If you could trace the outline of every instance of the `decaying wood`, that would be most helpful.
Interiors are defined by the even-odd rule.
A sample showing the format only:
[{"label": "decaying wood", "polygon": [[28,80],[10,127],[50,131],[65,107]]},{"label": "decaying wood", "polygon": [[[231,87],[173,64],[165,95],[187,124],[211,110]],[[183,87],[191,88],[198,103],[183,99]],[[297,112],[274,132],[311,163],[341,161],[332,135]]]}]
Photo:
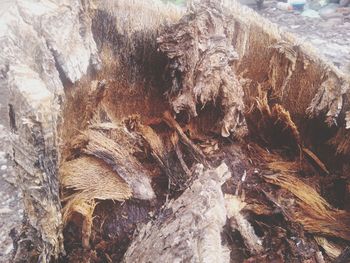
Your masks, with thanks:
[{"label": "decaying wood", "polygon": [[142,167],[135,157],[132,156],[126,148],[122,147],[123,143],[119,141],[119,144],[109,138],[99,131],[90,130],[88,133],[88,143],[84,152],[87,154],[92,155],[102,160],[111,166],[114,171],[127,183],[132,190],[132,193],[135,198],[146,200],[156,198],[150,182],[150,176]]},{"label": "decaying wood", "polygon": [[350,249],[348,246],[345,250],[344,248],[344,252],[343,250],[342,253],[335,259],[334,263],[344,263],[349,261],[350,259]]},{"label": "decaying wood", "polygon": [[322,170],[323,171],[327,174],[329,174],[329,172],[324,163],[309,149],[305,148],[303,148],[302,151],[318,165]]},{"label": "decaying wood", "polygon": [[297,204],[300,208],[296,208],[292,215],[293,220],[302,224],[304,228],[312,233],[317,233],[336,237],[340,237],[347,240],[350,240],[350,230],[347,222],[350,222],[350,214],[344,211],[338,211],[330,206],[327,201],[322,198],[313,188],[291,175],[283,174],[268,176],[263,177],[268,181],[286,189],[295,195],[298,199]]},{"label": "decaying wood", "polygon": [[177,25],[170,28],[161,36],[158,39],[160,50],[166,54],[169,59],[169,73],[172,83],[168,94],[173,110],[177,113],[184,111],[188,113],[190,117],[196,117],[198,113],[197,107],[203,107],[208,103],[218,104],[222,111],[224,116],[220,124],[220,131],[222,136],[227,137],[232,133],[237,137],[243,137],[246,133],[246,126],[244,115],[243,88],[232,70],[232,62],[238,59],[238,55],[231,42],[234,25],[223,13],[222,7],[219,3],[207,1],[208,2],[199,3],[194,13],[189,14],[183,17],[181,21]]},{"label": "decaying wood", "polygon": [[171,113],[167,111],[163,115],[165,122],[172,128],[176,131],[181,141],[187,146],[191,153],[197,161],[202,163],[208,166],[208,163],[205,156],[201,150],[189,139],[183,131],[179,124],[176,121],[171,115]]},{"label": "decaying wood", "polygon": [[232,229],[237,229],[242,236],[245,243],[252,255],[261,254],[263,251],[262,241],[255,233],[253,228],[249,222],[244,217],[241,213],[241,210],[244,208],[245,204],[239,197],[230,195],[226,195],[225,198],[227,211],[227,215],[231,222],[230,223]]},{"label": "decaying wood", "polygon": [[[322,177],[346,181],[350,168],[347,161],[350,153],[349,112],[349,79],[333,65],[323,60],[305,44],[297,45],[297,40],[253,12],[233,1],[203,0],[190,6],[187,14],[179,21],[181,10],[149,0],[141,1],[124,0],[101,2],[69,0],[63,4],[42,0],[32,3],[19,0],[1,17],[0,46],[5,51],[0,54],[1,77],[10,93],[9,109],[13,157],[25,204],[25,221],[18,237],[14,261],[48,262],[58,258],[74,262],[119,262],[123,256],[125,262],[169,261],[228,262],[234,251],[242,251],[247,262],[327,262],[347,256],[347,249],[339,256],[339,251],[350,244],[349,211],[337,206],[323,189]],[[168,181],[176,196],[159,209],[168,198]],[[187,136],[187,131],[201,123],[207,126]],[[218,112],[213,120],[206,115],[211,108]],[[214,170],[209,167],[222,162],[228,163]],[[63,228],[67,254],[64,259]],[[198,162],[206,166],[199,165],[193,174],[193,164]],[[224,194],[230,194],[230,202],[224,201]],[[233,231],[223,231],[228,222]],[[242,139],[235,143],[230,136]],[[140,115],[137,120],[129,116]],[[326,137],[315,136],[325,133]]]},{"label": "decaying wood", "polygon": [[[301,143],[300,134],[297,127],[291,118],[290,114],[282,105],[276,104],[272,106],[269,105],[267,95],[265,94],[257,97],[251,106],[250,110],[246,114],[246,118],[249,125],[249,132],[258,139],[262,142],[271,147],[279,147],[283,146],[296,149],[298,148],[300,143]],[[274,127],[273,129],[270,127]]]},{"label": "decaying wood", "polygon": [[60,178],[61,186],[65,189],[75,190],[74,194],[70,194],[62,199],[66,202],[62,211],[63,217],[63,222],[65,225],[74,218],[74,213],[79,213],[83,218],[82,223],[82,244],[84,248],[89,248],[90,239],[93,222],[93,215],[96,204],[95,200],[110,200],[123,201],[132,197],[132,191],[128,184],[106,164],[103,161],[96,158],[86,156],[66,162],[60,167]]},{"label": "decaying wood", "polygon": [[221,235],[222,229],[225,224],[227,215],[224,198],[221,188],[221,186],[230,176],[227,165],[222,164],[215,169],[207,170],[201,164],[196,166],[195,175],[196,178],[191,186],[177,199],[171,201],[162,208],[162,212],[154,222],[150,222],[141,229],[126,252],[123,262],[229,262],[228,249],[222,246],[221,239]]},{"label": "decaying wood", "polygon": [[132,191],[128,184],[104,162],[96,158],[86,156],[66,162],[60,169],[60,181],[62,187],[73,189],[81,192],[85,195],[87,200],[91,200],[98,199],[103,200],[112,199],[110,200],[124,201],[132,196]]},{"label": "decaying wood", "polygon": [[[171,134],[167,141],[170,145],[170,149],[163,140],[150,126],[142,124],[140,120],[139,116],[131,116],[124,121],[128,129],[138,134],[142,137],[144,145],[148,148],[152,156],[167,176],[169,180],[169,184],[171,189],[176,191],[183,190],[188,187],[188,181],[191,174],[190,170],[187,165],[183,159],[182,154],[179,148],[179,140],[176,132]],[[160,121],[156,123],[160,124]],[[187,142],[189,141],[187,138]]]},{"label": "decaying wood", "polygon": [[316,254],[316,259],[317,263],[325,263],[325,260],[324,259],[321,251],[318,251]]},{"label": "decaying wood", "polygon": [[95,211],[96,204],[95,200],[84,194],[79,193],[69,197],[71,198],[68,201],[62,211],[63,215],[63,221],[66,225],[70,220],[72,220],[76,213],[82,216],[82,221],[79,223],[82,225],[81,236],[81,241],[83,248],[89,249],[89,247],[93,217],[94,209]]},{"label": "decaying wood", "polygon": [[315,236],[315,239],[320,246],[324,249],[326,254],[333,260],[337,258],[341,253],[343,249],[332,242],[323,237],[319,236]]}]

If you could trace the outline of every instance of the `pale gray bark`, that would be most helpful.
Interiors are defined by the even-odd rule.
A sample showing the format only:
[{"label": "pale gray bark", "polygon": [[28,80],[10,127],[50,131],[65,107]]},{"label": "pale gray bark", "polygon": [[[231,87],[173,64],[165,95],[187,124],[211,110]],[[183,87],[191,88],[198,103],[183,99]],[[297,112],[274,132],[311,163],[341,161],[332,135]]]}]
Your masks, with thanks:
[{"label": "pale gray bark", "polygon": [[76,82],[85,73],[92,60],[98,62],[97,49],[92,37],[90,26],[90,21],[80,1],[67,1],[63,3],[48,1],[31,1],[21,0],[12,5],[1,15],[0,46],[1,50],[0,61],[2,76],[6,84],[4,88],[10,92],[9,107],[12,149],[12,156],[19,181],[19,185],[23,192],[26,222],[20,237],[27,240],[20,243],[13,261],[18,262],[25,260],[37,260],[41,262],[49,262],[52,257],[56,258],[64,252],[57,171],[57,164],[59,160],[59,154],[58,150],[59,136],[58,132],[61,121],[61,108],[64,102],[64,89],[62,81]]},{"label": "pale gray bark", "polygon": [[221,186],[231,175],[225,163],[214,169],[205,170],[202,164],[196,166],[196,170],[193,176],[196,178],[193,183],[178,199],[170,201],[162,210],[163,211],[154,222],[150,222],[142,228],[130,246],[124,257],[124,262],[213,262],[229,262],[229,250],[222,245],[221,233],[226,222],[226,218],[227,214],[225,206],[225,202]]}]

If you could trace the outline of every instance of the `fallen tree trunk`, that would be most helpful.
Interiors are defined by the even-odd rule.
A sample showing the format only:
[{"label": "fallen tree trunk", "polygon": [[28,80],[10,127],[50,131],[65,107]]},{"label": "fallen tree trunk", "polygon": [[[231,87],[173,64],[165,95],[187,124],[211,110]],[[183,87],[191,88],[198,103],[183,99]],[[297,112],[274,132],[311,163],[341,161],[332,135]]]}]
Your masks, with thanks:
[{"label": "fallen tree trunk", "polygon": [[[185,15],[182,10],[154,1],[137,2],[122,0],[103,3],[70,0],[65,5],[44,0],[32,3],[23,0],[15,3],[1,16],[4,23],[0,45],[4,51],[0,56],[1,76],[10,93],[9,112],[14,164],[24,198],[25,208],[25,221],[19,236],[15,237],[14,262],[46,262],[63,261],[75,262],[164,261],[225,262],[232,260],[239,262],[315,262],[322,259],[330,263],[349,243],[348,181],[350,148],[349,121],[349,79],[333,65],[323,60],[306,45],[296,45],[297,40],[248,9],[234,2],[201,1],[190,7]],[[204,164],[204,172],[198,172],[197,162]],[[336,253],[326,245],[335,242]],[[214,170],[222,162],[226,162],[231,177],[223,164]]]}]

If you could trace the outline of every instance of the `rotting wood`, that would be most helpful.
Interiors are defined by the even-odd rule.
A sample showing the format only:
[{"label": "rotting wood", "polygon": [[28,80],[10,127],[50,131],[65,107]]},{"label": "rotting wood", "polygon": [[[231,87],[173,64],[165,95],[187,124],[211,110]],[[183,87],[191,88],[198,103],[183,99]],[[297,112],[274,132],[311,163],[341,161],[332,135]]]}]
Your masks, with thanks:
[{"label": "rotting wood", "polygon": [[323,255],[321,251],[317,251],[319,252],[316,252],[316,259],[317,263],[325,263],[325,261]]},{"label": "rotting wood", "polygon": [[172,132],[168,139],[171,146],[169,150],[162,138],[149,126],[142,124],[138,116],[131,116],[124,121],[129,130],[134,131],[141,135],[144,141],[144,143],[149,149],[153,158],[154,158],[163,171],[164,171],[168,178],[171,189],[177,191],[183,190],[188,187],[187,183],[189,179],[191,174],[190,170],[187,165],[183,159],[182,154],[179,148],[179,140],[177,132]]},{"label": "rotting wood", "polygon": [[[349,141],[349,105],[348,101],[349,81],[341,72],[321,59],[304,45],[295,46],[296,40],[253,12],[235,3],[221,5],[216,1],[204,1],[190,9],[189,13],[179,25],[171,25],[163,32],[165,21],[176,22],[178,13],[145,0],[141,2],[120,0],[116,6],[102,2],[88,8],[69,0],[67,5],[49,4],[48,14],[33,14],[24,1],[17,1],[22,8],[9,10],[19,19],[11,19],[19,25],[6,27],[13,38],[4,37],[0,44],[3,50],[12,50],[13,57],[0,57],[2,73],[11,92],[11,119],[13,154],[25,199],[26,218],[15,257],[15,263],[28,258],[45,262],[63,253],[61,206],[59,198],[58,164],[73,160],[87,153],[102,160],[130,185],[130,189],[139,197],[152,196],[135,189],[144,183],[148,194],[154,190],[147,178],[153,176],[164,179],[157,169],[161,167],[166,171],[176,166],[183,174],[168,172],[167,176],[188,175],[191,168],[186,161],[200,160],[204,163],[229,158],[230,164],[238,159],[243,164],[230,167],[232,174],[224,188],[231,194],[237,189],[244,194],[247,204],[241,213],[249,213],[249,223],[262,241],[263,250],[249,248],[259,243],[242,242],[238,247],[248,253],[244,256],[250,262],[257,260],[270,262],[287,259],[292,262],[315,261],[319,253],[313,234],[331,236],[336,244],[349,242],[348,211],[335,209],[321,200],[319,186],[310,181],[318,181],[319,173],[308,174],[311,169],[302,155],[289,150],[306,142],[305,148],[314,150],[314,156],[307,155],[321,170],[346,174],[349,168],[344,163],[350,152]],[[183,110],[191,115],[190,122],[203,118],[201,108],[211,103],[223,113],[207,130],[219,125],[219,135],[227,136],[231,133],[237,137],[247,134],[243,110],[262,93],[267,95],[264,102],[252,109],[269,121],[256,129],[249,122],[249,112],[245,115],[251,137],[245,138],[250,144],[253,137],[260,137],[267,158],[233,153],[228,145],[245,148],[244,140],[235,145],[231,139],[211,138],[218,141],[219,154],[215,160],[210,151],[203,153],[194,138],[206,138],[209,134],[198,134],[192,138],[183,133],[180,121],[169,125],[175,132],[173,137],[145,129],[138,132],[147,141],[151,155],[157,161],[147,165],[155,169],[146,169],[146,160],[140,162],[134,155],[134,143],[138,143],[140,138],[131,133],[119,140],[122,129],[116,128],[113,123],[96,123],[93,119],[100,106],[105,106],[111,120],[120,121],[131,113],[141,114],[141,119],[165,119],[161,115],[169,110],[162,95],[165,86],[160,77],[167,62],[170,67],[171,90],[167,92],[171,108],[175,112]],[[68,255],[72,262],[89,261],[117,262],[116,258],[124,253],[120,247],[129,245],[110,237],[110,229],[117,227],[113,221],[113,214],[121,211],[102,199],[99,204],[108,206],[108,214],[103,214],[106,228],[94,229],[93,212],[80,210],[85,219],[77,224],[83,228],[79,242],[67,244],[68,250],[72,244],[81,246]],[[314,141],[314,135],[329,131],[325,128],[314,128],[312,121],[319,125],[324,121],[333,127],[335,135],[330,134],[329,143],[336,148],[340,165],[334,165],[327,157],[334,158],[334,152],[323,150],[330,145],[325,141]],[[55,22],[62,15],[67,18],[66,23],[79,48],[75,49],[59,41],[62,36]],[[169,223],[156,212],[162,202],[163,189],[158,185],[155,209],[149,211],[163,229]],[[190,29],[186,22],[210,38],[193,40],[185,35],[174,36],[173,32]],[[170,148],[174,153],[174,162],[166,164],[167,156],[159,141],[165,137],[173,142]],[[171,48],[184,50],[183,61],[176,65],[171,57]],[[103,70],[84,77],[90,61],[94,72],[99,55],[103,63]],[[100,92],[90,92],[89,87],[106,82],[108,86],[101,86]],[[237,181],[241,180],[241,170],[247,171],[247,180],[238,187]],[[223,241],[218,235],[223,224],[223,219],[215,230],[215,241]],[[195,214],[193,222],[203,224],[201,214]],[[166,46],[169,39],[176,39],[180,45]],[[216,252],[208,249],[205,258],[212,259]],[[175,201],[171,199],[169,205],[184,198],[180,190]],[[90,132],[100,134],[91,143],[89,137]],[[220,245],[223,262],[227,249]],[[192,42],[196,44],[192,49],[181,46]],[[93,19],[94,39],[90,26],[90,15]],[[157,53],[156,37],[161,47],[162,53]],[[131,225],[141,223],[130,219],[127,223]],[[135,236],[134,241],[138,240],[143,248],[141,237]],[[211,16],[209,27],[203,24]],[[68,149],[69,154],[62,156],[63,149]],[[39,91],[48,96],[34,96]],[[193,153],[189,158],[183,148]],[[190,36],[196,36],[198,32],[189,31]],[[127,156],[131,163],[125,162],[122,156]],[[300,189],[290,186],[289,182],[295,183]],[[208,51],[202,58],[201,48]],[[137,19],[133,15],[135,10],[139,10]],[[272,173],[281,180],[272,180]],[[231,91],[237,96],[233,98],[229,96]],[[34,5],[43,6],[43,0]],[[265,182],[268,172],[271,180]],[[147,207],[147,203],[140,203],[141,207]],[[99,43],[97,52],[94,40]],[[309,193],[308,198],[300,190]],[[330,260],[325,253],[325,262]],[[217,68],[206,68],[215,64]],[[209,187],[205,181],[203,188]],[[33,61],[32,53],[37,55]],[[148,4],[147,8],[138,8]]]},{"label": "rotting wood", "polygon": [[349,262],[350,258],[350,247],[346,247],[339,256],[335,259],[334,263],[342,263]]},{"label": "rotting wood", "polygon": [[304,147],[303,149],[302,147],[302,151],[316,163],[322,170],[323,171],[327,174],[329,174],[329,172],[324,163],[309,149]]},{"label": "rotting wood", "polygon": [[95,200],[90,198],[83,194],[78,193],[70,197],[67,203],[63,209],[63,221],[66,225],[70,220],[72,220],[76,213],[82,215],[82,221],[78,223],[82,225],[81,234],[81,243],[83,248],[88,249],[90,248],[90,242],[91,230],[93,222],[93,215],[96,204]]},{"label": "rotting wood", "polygon": [[139,162],[125,148],[121,147],[122,142],[116,143],[116,141],[110,139],[100,131],[89,130],[87,134],[88,138],[88,143],[84,151],[85,153],[96,157],[102,160],[111,166],[114,171],[132,188],[133,197],[146,200],[155,198],[155,194],[150,183],[150,175],[144,170]]},{"label": "rotting wood", "polygon": [[196,106],[204,107],[208,102],[218,103],[224,115],[219,125],[222,136],[227,137],[232,133],[239,138],[244,136],[247,131],[244,115],[243,88],[235,74],[232,71],[232,63],[239,58],[230,40],[234,25],[230,19],[223,14],[221,5],[212,1],[201,1],[196,7],[195,13],[191,13],[184,16],[178,24],[168,29],[157,40],[161,51],[165,53],[169,59],[169,73],[171,81],[171,86],[168,92],[169,99],[173,109],[177,113],[184,111],[191,117],[195,117],[199,114]]},{"label": "rotting wood", "polygon": [[260,254],[263,252],[262,240],[256,235],[252,226],[245,217],[241,214],[241,210],[244,208],[245,204],[239,197],[231,195],[225,195],[225,199],[227,212],[227,215],[230,220],[230,225],[232,229],[240,232],[247,247],[251,253],[251,255],[255,255]]},{"label": "rotting wood", "polygon": [[342,252],[342,248],[339,246],[328,240],[324,237],[320,236],[315,236],[315,239],[318,244],[323,248],[325,252],[330,258],[332,260],[336,259],[341,253]]},{"label": "rotting wood", "polygon": [[170,112],[166,111],[163,115],[163,117],[166,123],[177,132],[181,141],[182,142],[187,146],[193,156],[197,161],[209,166],[208,162],[206,159],[206,157],[200,149],[189,139],[180,126],[172,116]]},{"label": "rotting wood", "polygon": [[132,191],[129,185],[116,173],[106,164],[103,161],[93,157],[88,157],[86,156],[66,162],[60,167],[60,178],[61,186],[69,189],[73,189],[77,191],[81,191],[86,197],[86,199],[95,199],[106,200],[108,199],[120,201],[126,200],[132,196]]},{"label": "rotting wood", "polygon": [[343,211],[339,211],[335,209],[325,200],[311,187],[290,174],[282,173],[279,174],[264,176],[264,179],[269,182],[280,186],[294,194],[299,200],[292,215],[293,220],[303,225],[306,230],[314,233],[318,233],[335,237],[340,237],[347,240],[350,240],[350,229],[347,223],[350,219],[350,213]]}]

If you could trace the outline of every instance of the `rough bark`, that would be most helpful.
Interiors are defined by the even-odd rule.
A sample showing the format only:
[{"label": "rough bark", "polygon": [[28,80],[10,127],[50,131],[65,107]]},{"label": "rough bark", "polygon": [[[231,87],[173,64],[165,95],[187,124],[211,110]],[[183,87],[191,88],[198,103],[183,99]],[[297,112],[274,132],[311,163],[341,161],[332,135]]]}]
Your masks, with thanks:
[{"label": "rough bark", "polygon": [[221,186],[230,176],[230,172],[225,164],[221,164],[218,168],[211,170],[205,170],[202,164],[196,166],[195,174],[191,175],[196,178],[191,186],[177,199],[171,201],[162,208],[162,212],[154,222],[150,222],[142,228],[127,250],[123,262],[157,262],[161,261],[166,262],[229,262],[228,249],[222,246],[221,233],[226,222],[226,218],[227,214],[225,206],[225,202]]},{"label": "rough bark", "polygon": [[0,60],[2,76],[7,83],[6,87],[10,92],[9,105],[9,110],[11,131],[12,155],[15,165],[15,169],[23,192],[26,219],[21,237],[26,239],[25,243],[18,241],[19,246],[14,258],[14,262],[23,262],[23,257],[30,261],[47,262],[64,252],[63,245],[62,226],[57,167],[59,160],[58,144],[59,140],[58,128],[61,122],[61,108],[64,98],[64,79],[74,83],[86,72],[91,60],[98,58],[96,46],[92,38],[89,18],[83,10],[83,5],[78,1],[67,1],[66,5],[47,1],[15,1],[1,17],[1,40],[0,45],[2,50]]}]

